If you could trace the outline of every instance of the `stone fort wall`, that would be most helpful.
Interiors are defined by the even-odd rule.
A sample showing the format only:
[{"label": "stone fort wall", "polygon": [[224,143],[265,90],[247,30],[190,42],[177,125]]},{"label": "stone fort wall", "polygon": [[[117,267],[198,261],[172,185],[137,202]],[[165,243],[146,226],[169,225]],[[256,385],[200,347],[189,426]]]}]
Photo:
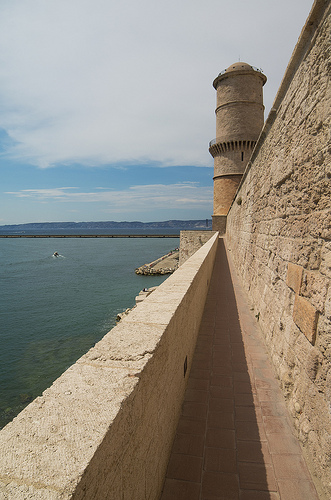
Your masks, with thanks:
[{"label": "stone fort wall", "polygon": [[215,233],[215,231],[187,231],[180,231],[180,240],[179,263],[179,267],[187,260],[212,237]]},{"label": "stone fort wall", "polygon": [[227,244],[230,249],[262,330],[293,419],[298,437],[306,449],[316,475],[322,482],[322,487],[331,494],[331,259],[331,211],[330,112],[331,96],[329,79],[330,65],[330,3],[325,0],[316,0],[288,66],[282,83],[227,218]]}]

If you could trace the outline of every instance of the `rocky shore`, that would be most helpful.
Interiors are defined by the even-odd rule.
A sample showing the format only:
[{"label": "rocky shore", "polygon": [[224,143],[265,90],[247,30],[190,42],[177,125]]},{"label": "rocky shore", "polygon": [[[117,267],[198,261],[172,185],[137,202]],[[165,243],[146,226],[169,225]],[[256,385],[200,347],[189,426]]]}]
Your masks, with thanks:
[{"label": "rocky shore", "polygon": [[[135,269],[135,273],[139,275],[158,275],[171,274],[178,268],[179,264],[179,250],[177,247],[176,249],[148,264],[146,264]],[[136,305],[132,308],[128,308],[122,312],[117,314],[116,320],[117,324],[124,317],[141,302],[153,292],[157,287],[153,287],[149,288],[145,288],[139,292],[139,294],[135,299]]]},{"label": "rocky shore", "polygon": [[135,269],[135,273],[139,275],[159,275],[170,274],[174,272],[178,268],[179,260],[179,249],[175,249],[167,254],[152,262],[139,267]]},{"label": "rocky shore", "polygon": [[157,289],[157,286],[149,288],[145,288],[139,292],[138,296],[135,297],[135,300],[136,304],[132,308],[128,308],[122,312],[117,314],[116,320],[117,324],[121,319],[129,314],[129,312],[135,308],[137,304],[141,302],[147,297],[155,290]]}]

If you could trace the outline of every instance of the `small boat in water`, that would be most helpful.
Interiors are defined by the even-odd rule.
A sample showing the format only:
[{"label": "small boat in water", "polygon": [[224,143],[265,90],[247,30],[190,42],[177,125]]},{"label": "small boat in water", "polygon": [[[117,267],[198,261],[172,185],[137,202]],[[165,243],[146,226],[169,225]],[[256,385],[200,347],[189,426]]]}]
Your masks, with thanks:
[{"label": "small boat in water", "polygon": [[59,257],[59,256],[58,252],[54,252],[53,255],[55,257]]}]

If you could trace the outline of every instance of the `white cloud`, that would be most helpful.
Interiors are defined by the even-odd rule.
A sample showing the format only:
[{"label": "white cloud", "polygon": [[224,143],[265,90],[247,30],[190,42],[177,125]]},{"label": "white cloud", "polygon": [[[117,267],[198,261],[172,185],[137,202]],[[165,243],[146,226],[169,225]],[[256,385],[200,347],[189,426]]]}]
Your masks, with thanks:
[{"label": "white cloud", "polygon": [[24,189],[19,191],[13,192],[5,192],[5,194],[9,194],[21,198],[49,199],[65,199],[66,197],[70,197],[73,193],[67,191],[74,189],[78,189],[74,187],[60,187],[62,188],[38,189]]},{"label": "white cloud", "polygon": [[162,165],[213,165],[207,149],[208,141],[214,137],[215,123],[214,117],[215,93],[211,85],[213,79],[223,69],[240,58],[252,64],[263,68],[269,79],[265,93],[266,108],[270,108],[290,55],[310,7],[311,0],[231,0],[166,0],[47,0],[6,0],[0,6],[0,127],[6,130],[13,142],[8,155],[44,167],[59,163],[78,163],[97,165],[108,163],[149,161],[158,162]]},{"label": "white cloud", "polygon": [[162,184],[133,186],[128,189],[119,191],[112,190],[108,190],[85,192],[77,192],[77,188],[73,187],[63,187],[48,189],[26,189],[14,192],[7,192],[6,194],[21,198],[26,198],[40,202],[53,201],[71,203],[93,203],[102,204],[104,212],[109,212],[132,213],[133,209],[139,212],[144,211],[158,210],[167,207],[171,207],[171,209],[200,209],[202,210],[211,209],[212,201],[212,187],[200,187],[196,183],[188,182],[169,185]]}]

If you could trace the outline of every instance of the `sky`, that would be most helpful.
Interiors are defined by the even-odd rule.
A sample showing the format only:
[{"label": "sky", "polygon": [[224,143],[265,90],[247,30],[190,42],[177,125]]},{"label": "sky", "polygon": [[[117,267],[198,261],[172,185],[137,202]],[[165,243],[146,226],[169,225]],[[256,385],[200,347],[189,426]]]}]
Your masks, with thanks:
[{"label": "sky", "polygon": [[213,196],[213,160],[208,151],[208,144],[215,136],[215,111],[216,93],[211,83],[223,69],[240,60],[262,69],[268,80],[264,88],[265,120],[268,114],[296,43],[312,5],[311,0],[14,0],[0,0],[0,225],[34,222],[77,221],[162,221],[172,219],[203,219],[211,217]]}]

